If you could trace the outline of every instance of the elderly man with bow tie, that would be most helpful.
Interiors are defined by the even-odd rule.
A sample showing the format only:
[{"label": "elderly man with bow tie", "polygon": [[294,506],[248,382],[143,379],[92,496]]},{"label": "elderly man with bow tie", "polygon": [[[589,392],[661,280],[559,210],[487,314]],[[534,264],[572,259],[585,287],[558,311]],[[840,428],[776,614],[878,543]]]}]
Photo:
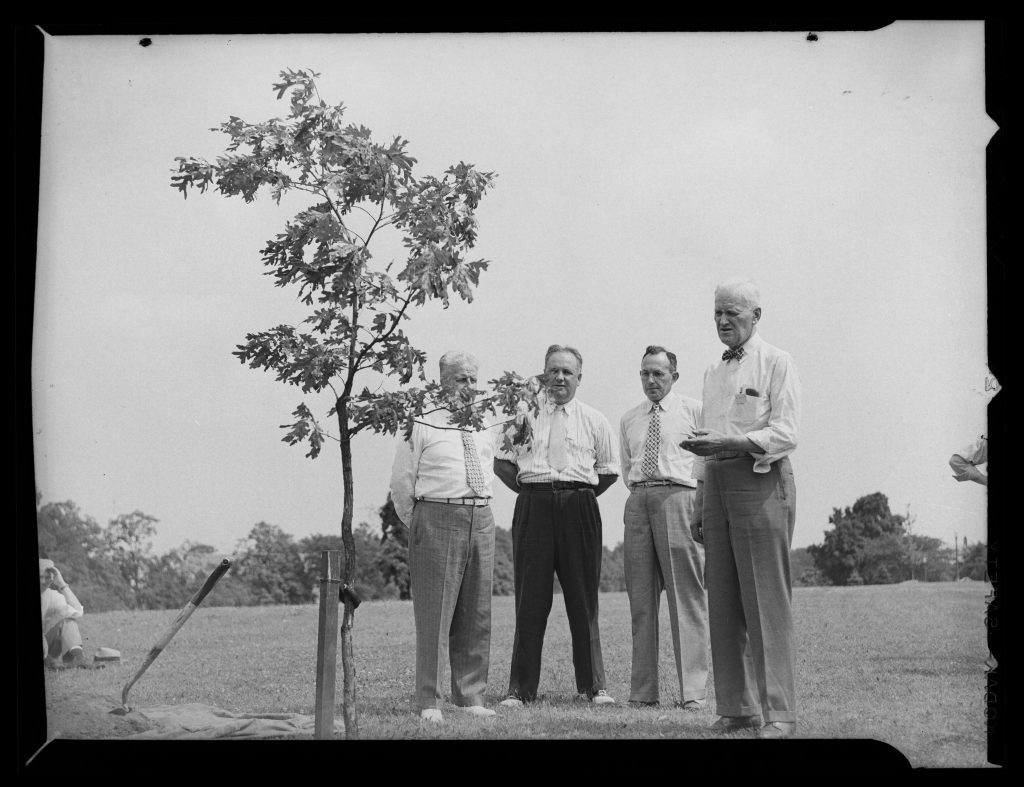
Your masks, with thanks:
[{"label": "elderly man with bow tie", "polygon": [[[450,660],[452,702],[459,710],[481,718],[496,715],[483,704],[489,668],[493,563],[495,532],[490,503],[492,495],[494,440],[493,431],[466,431],[450,423],[451,411],[444,410],[426,415],[414,425],[409,441],[398,444],[389,487],[397,516],[409,527],[409,558],[416,636],[416,666],[415,691],[422,721],[442,722],[442,687],[446,660]],[[455,403],[469,400],[477,382],[478,363],[471,354],[452,350],[440,358],[441,386]]]},{"label": "elderly man with bow tie", "polygon": [[545,352],[545,388],[538,416],[527,415],[533,432],[531,442],[495,459],[495,474],[517,495],[512,526],[516,621],[508,693],[500,705],[506,708],[518,708],[537,699],[544,633],[553,598],[553,576],[558,576],[569,621],[577,698],[600,706],[615,703],[606,690],[598,622],[598,592],[603,551],[602,522],[597,499],[618,477],[618,453],[611,425],[600,412],[574,398],[582,377],[582,357],[577,349],[554,344]]},{"label": "elderly man with bow tie", "polygon": [[714,314],[718,336],[728,349],[706,370],[702,398],[701,428],[679,445],[702,458],[696,462],[697,498],[691,526],[695,538],[705,544],[710,640],[718,719],[711,727],[724,732],[754,728],[763,739],[793,736],[796,726],[795,668],[796,654],[791,609],[790,547],[795,521],[795,483],[789,456],[796,447],[800,410],[800,383],[791,355],[763,341],[756,333],[762,312],[757,286],[748,279],[729,279],[716,287]]},{"label": "elderly man with bow tie", "polygon": [[662,346],[647,346],[641,360],[640,377],[646,400],[624,414],[620,421],[620,451],[623,478],[631,491],[624,508],[624,571],[632,624],[632,659],[630,703],[651,707],[659,704],[658,656],[659,650],[659,610],[662,591],[666,592],[679,691],[678,706],[688,711],[700,711],[705,704],[708,673],[707,604],[704,582],[704,548],[691,535],[690,524],[695,500],[694,455],[679,446],[681,440],[692,435],[700,420],[701,402],[672,391],[679,377],[676,355]]}]

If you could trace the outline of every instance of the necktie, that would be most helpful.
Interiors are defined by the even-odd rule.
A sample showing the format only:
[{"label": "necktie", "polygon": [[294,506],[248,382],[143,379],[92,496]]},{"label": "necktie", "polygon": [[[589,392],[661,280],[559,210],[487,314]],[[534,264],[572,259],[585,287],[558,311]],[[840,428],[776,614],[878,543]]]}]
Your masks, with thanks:
[{"label": "necktie", "polygon": [[479,496],[486,496],[486,486],[478,454],[472,436],[469,432],[461,431],[463,445],[468,486]]},{"label": "necktie", "polygon": [[568,464],[566,448],[566,422],[567,415],[563,407],[559,406],[552,413],[548,445],[548,465],[557,472],[563,470]]},{"label": "necktie", "polygon": [[735,349],[728,349],[722,353],[722,361],[728,362],[733,359],[740,360],[744,355],[744,347],[739,347]]},{"label": "necktie", "polygon": [[660,448],[660,403],[655,403],[652,408],[644,449],[644,454],[641,467],[644,477],[652,478],[656,475],[658,467],[658,459]]}]

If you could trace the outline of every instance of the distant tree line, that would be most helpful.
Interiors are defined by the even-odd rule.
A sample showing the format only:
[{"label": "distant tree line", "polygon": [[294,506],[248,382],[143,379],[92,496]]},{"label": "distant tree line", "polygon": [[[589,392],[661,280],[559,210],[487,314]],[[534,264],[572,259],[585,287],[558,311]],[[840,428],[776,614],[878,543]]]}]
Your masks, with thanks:
[{"label": "distant tree line", "polygon": [[910,580],[927,581],[949,581],[959,578],[986,580],[986,545],[981,542],[950,547],[937,538],[915,534],[913,528],[916,517],[891,513],[887,497],[879,492],[860,497],[851,507],[833,509],[823,543],[809,546],[804,550],[794,550],[791,563],[794,584],[813,585],[852,585],[896,583]]},{"label": "distant tree line", "polygon": [[[346,553],[340,535],[315,534],[298,540],[275,525],[259,521],[237,545],[234,553],[226,556],[210,545],[188,541],[162,555],[153,554],[152,541],[158,520],[140,511],[116,516],[104,528],[70,501],[41,504],[37,495],[37,528],[39,553],[55,561],[87,611],[182,608],[224,556],[232,559],[232,567],[203,603],[209,606],[244,606],[311,603],[318,597],[320,581],[320,553],[325,549]],[[356,561],[354,588],[363,600],[411,599],[407,532],[389,499],[379,510],[380,524],[376,527],[364,522],[354,530]],[[512,595],[514,591],[511,532],[496,526],[493,595]],[[612,550],[605,546],[600,590],[610,592],[625,590],[622,547],[621,543]]]},{"label": "distant tree line", "polygon": [[[116,516],[104,528],[70,501],[40,504],[37,498],[37,526],[39,553],[54,560],[88,611],[182,608],[225,555],[210,545],[188,541],[162,555],[153,554],[152,541],[158,520],[139,510]],[[886,495],[876,493],[859,498],[851,507],[833,510],[823,543],[793,550],[790,558],[794,585],[850,585],[896,583],[908,580],[949,581],[956,578],[987,579],[985,543],[964,544],[956,552],[939,539],[913,533],[914,516],[891,513]],[[315,534],[298,540],[275,525],[259,521],[229,556],[233,565],[204,603],[211,606],[241,606],[312,603],[318,596],[321,550],[345,551],[340,535]],[[380,525],[361,524],[354,530],[356,555],[355,590],[363,600],[410,599],[407,530],[396,516],[390,499],[379,509]],[[514,582],[511,532],[496,526],[493,595],[513,595]],[[603,592],[625,591],[622,542],[613,548],[604,547],[600,587]]]}]

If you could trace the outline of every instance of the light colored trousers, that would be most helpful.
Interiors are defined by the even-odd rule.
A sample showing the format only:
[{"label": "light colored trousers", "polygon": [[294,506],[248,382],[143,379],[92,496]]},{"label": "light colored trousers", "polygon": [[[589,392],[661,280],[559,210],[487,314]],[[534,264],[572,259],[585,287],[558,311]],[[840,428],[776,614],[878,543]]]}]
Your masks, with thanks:
[{"label": "light colored trousers", "polygon": [[707,600],[704,583],[704,547],[693,540],[690,530],[695,491],[685,486],[634,487],[624,508],[624,569],[632,623],[632,665],[630,701],[659,702],[658,667],[659,641],[659,610],[662,590],[667,595],[671,633],[680,692],[680,702],[705,699],[709,667],[707,621]]},{"label": "light colored trousers", "polygon": [[417,501],[411,518],[409,544],[411,586],[416,632],[416,700],[419,708],[439,708],[444,700],[441,690],[446,662],[450,661],[452,701],[457,706],[482,705],[487,682],[490,650],[492,580],[494,547],[494,521],[490,506],[477,507]]},{"label": "light colored trousers", "polygon": [[791,610],[790,545],[795,522],[795,482],[788,457],[772,463],[769,473],[753,473],[753,458],[748,456],[706,462],[703,514],[711,650],[718,715],[745,716],[761,714],[765,721],[796,722],[795,671],[795,644]]},{"label": "light colored trousers", "polygon": [[82,648],[83,642],[79,627],[76,621],[71,619],[65,619],[52,627],[44,636],[46,643],[45,655],[51,659],[58,660],[74,648]]}]

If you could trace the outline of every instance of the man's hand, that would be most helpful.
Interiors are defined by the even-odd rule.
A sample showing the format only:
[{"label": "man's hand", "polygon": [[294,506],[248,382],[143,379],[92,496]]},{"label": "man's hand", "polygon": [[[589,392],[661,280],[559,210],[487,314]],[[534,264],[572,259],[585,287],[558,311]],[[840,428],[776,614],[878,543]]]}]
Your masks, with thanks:
[{"label": "man's hand", "polygon": [[680,442],[679,446],[699,456],[707,456],[719,451],[732,450],[732,439],[723,433],[712,430],[694,429],[691,437]]},{"label": "man's hand", "polygon": [[691,535],[694,541],[700,544],[704,543],[702,522],[703,522],[702,512],[703,504],[703,482],[698,482],[694,500],[694,509],[690,521],[690,527]]},{"label": "man's hand", "polygon": [[58,591],[62,591],[67,588],[67,584],[64,580],[59,569],[53,567],[47,570],[51,578],[51,586]]}]

